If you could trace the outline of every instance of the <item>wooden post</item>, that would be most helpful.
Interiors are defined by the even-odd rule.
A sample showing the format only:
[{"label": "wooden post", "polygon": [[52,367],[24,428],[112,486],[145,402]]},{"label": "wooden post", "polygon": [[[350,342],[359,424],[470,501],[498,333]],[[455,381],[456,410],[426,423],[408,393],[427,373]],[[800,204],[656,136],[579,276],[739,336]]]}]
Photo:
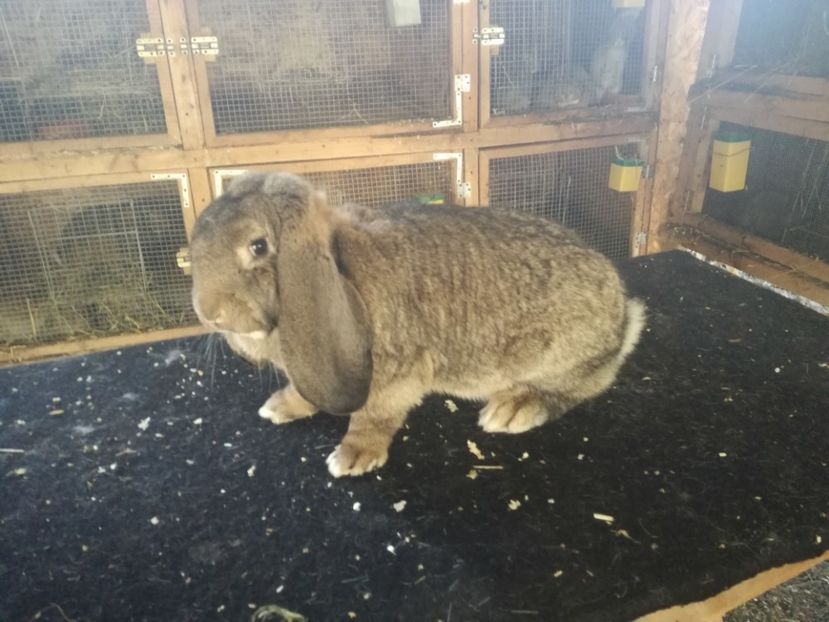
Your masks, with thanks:
[{"label": "wooden post", "polygon": [[686,136],[690,106],[688,100],[688,94],[697,74],[710,0],[670,0],[670,16],[662,95],[660,103],[660,117],[656,155],[658,163],[653,185],[653,196],[650,208],[651,215],[648,232],[647,252],[656,252],[663,248],[659,239],[668,216],[668,208],[679,173],[683,142]]},{"label": "wooden post", "polygon": [[175,46],[175,54],[168,57],[182,143],[184,149],[192,149],[204,146],[205,140],[201,113],[195,79],[195,74],[191,53],[184,54],[181,45],[187,45],[189,49],[190,33],[188,26],[184,0],[158,0],[161,16],[164,38]]}]

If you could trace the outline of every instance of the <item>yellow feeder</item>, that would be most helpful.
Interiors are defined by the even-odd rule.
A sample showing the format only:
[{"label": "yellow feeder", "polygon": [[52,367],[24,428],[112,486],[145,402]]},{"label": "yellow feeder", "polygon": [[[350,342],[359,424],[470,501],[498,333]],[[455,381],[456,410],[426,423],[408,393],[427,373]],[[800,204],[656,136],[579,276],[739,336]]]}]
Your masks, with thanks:
[{"label": "yellow feeder", "polygon": [[617,9],[624,8],[643,8],[645,5],[645,0],[612,0],[612,7]]},{"label": "yellow feeder", "polygon": [[609,180],[609,187],[619,192],[634,192],[638,190],[642,174],[644,162],[640,160],[615,158],[611,164]]},{"label": "yellow feeder", "polygon": [[751,140],[749,134],[734,132],[729,132],[716,135],[713,142],[713,151],[710,175],[709,187],[722,192],[731,192],[745,190],[751,144]]}]

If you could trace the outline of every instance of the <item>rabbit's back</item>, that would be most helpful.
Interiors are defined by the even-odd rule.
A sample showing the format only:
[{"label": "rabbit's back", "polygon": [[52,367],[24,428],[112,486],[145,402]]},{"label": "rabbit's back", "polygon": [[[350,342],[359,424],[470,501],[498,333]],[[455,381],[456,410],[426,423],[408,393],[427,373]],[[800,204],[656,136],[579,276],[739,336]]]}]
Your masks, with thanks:
[{"label": "rabbit's back", "polygon": [[574,233],[550,222],[510,212],[468,208],[413,208],[361,212],[356,224],[342,228],[336,236],[341,262],[364,300],[375,331],[376,368],[393,376],[408,373],[404,367],[422,365],[421,372],[458,382],[467,377],[514,376],[517,369],[543,367],[542,358],[554,356],[583,361],[618,346],[622,333],[625,300],[623,287],[610,261],[585,246]]}]

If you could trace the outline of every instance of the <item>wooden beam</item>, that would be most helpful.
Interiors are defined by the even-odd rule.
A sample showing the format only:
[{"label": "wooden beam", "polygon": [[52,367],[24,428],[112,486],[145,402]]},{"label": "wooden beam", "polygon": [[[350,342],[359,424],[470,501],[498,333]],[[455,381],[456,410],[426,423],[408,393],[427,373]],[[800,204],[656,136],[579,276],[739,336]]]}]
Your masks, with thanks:
[{"label": "wooden beam", "polygon": [[387,155],[428,151],[458,151],[463,149],[569,140],[582,136],[615,136],[648,132],[655,126],[655,116],[649,112],[608,120],[595,120],[562,124],[545,124],[514,127],[490,128],[468,133],[447,133],[420,135],[346,137],[328,140],[310,138],[305,142],[278,142],[274,144],[223,148],[175,149],[139,148],[98,151],[68,151],[0,161],[0,182],[101,174],[215,167],[237,167],[241,165],[302,160]]},{"label": "wooden beam", "polygon": [[648,236],[648,252],[660,251],[661,230],[668,220],[670,204],[679,174],[690,109],[688,101],[688,94],[698,70],[709,5],[709,0],[671,0],[671,10],[661,103],[656,158],[658,164],[654,181]]},{"label": "wooden beam", "polygon": [[762,572],[749,579],[737,584],[717,595],[704,601],[675,607],[641,617],[635,622],[719,622],[725,614],[770,590],[796,577],[824,561],[829,560],[829,551],[818,557],[800,562],[788,564]]},{"label": "wooden beam", "polygon": [[742,249],[768,259],[818,280],[825,281],[829,286],[829,264],[814,258],[808,257],[764,239],[727,225],[701,214],[693,214],[689,213],[677,219],[676,224],[688,226],[738,249]]},{"label": "wooden beam", "polygon": [[159,0],[164,37],[176,47],[175,55],[168,56],[172,84],[179,127],[182,143],[185,149],[201,148],[205,143],[200,104],[197,92],[192,54],[184,54],[181,50],[182,39],[189,44],[191,34],[188,25],[184,0]]},{"label": "wooden beam", "polygon": [[698,79],[703,80],[720,75],[720,69],[728,67],[732,64],[742,11],[743,0],[712,0],[697,73]]},{"label": "wooden beam", "polygon": [[190,183],[191,202],[192,208],[191,212],[185,214],[185,227],[188,240],[189,240],[192,232],[192,228],[196,218],[208,205],[212,200],[212,192],[209,171],[205,168],[192,168],[187,171]]},{"label": "wooden beam", "polygon": [[712,107],[737,109],[754,112],[758,116],[763,114],[829,123],[829,98],[819,95],[804,95],[797,98],[779,95],[770,95],[757,91],[737,91],[718,88],[719,89],[708,89],[699,94],[692,97],[692,103],[697,102]]},{"label": "wooden beam", "polygon": [[732,266],[771,284],[829,307],[829,284],[821,279],[816,279],[804,273],[733,245],[691,228],[672,225],[663,229],[660,247],[664,249],[682,247],[694,250],[709,258]]},{"label": "wooden beam", "polygon": [[4,367],[17,364],[52,359],[65,356],[78,355],[94,352],[110,350],[159,341],[182,338],[206,334],[207,330],[200,326],[195,326],[134,334],[127,334],[100,338],[82,339],[60,343],[41,346],[33,346],[9,347],[0,351],[0,367]]},{"label": "wooden beam", "polygon": [[815,140],[829,141],[829,123],[770,114],[761,107],[751,106],[744,107],[709,107],[709,114],[724,122],[728,122],[759,129],[778,132]]}]

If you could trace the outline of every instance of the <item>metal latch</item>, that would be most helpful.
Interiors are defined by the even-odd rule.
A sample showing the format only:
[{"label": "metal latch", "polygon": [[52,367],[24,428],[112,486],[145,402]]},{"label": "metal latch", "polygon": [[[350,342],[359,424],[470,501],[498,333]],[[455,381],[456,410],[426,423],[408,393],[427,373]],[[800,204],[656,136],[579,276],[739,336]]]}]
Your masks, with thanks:
[{"label": "metal latch", "polygon": [[136,52],[140,58],[153,58],[167,56],[175,56],[175,47],[172,39],[165,40],[160,37],[143,37],[136,39]]},{"label": "metal latch", "polygon": [[191,54],[195,55],[216,56],[219,54],[219,48],[217,36],[200,35],[202,36],[194,36],[189,39],[181,36],[180,43],[181,53],[184,55]]},{"label": "metal latch", "polygon": [[481,28],[480,33],[479,34],[476,27],[473,32],[473,44],[479,44],[482,46],[502,46],[505,42],[505,31],[503,27],[495,26],[491,26],[489,27]]},{"label": "metal latch", "polygon": [[191,274],[191,264],[190,251],[189,247],[182,247],[176,254],[176,264],[182,271],[185,275],[190,276]]}]

